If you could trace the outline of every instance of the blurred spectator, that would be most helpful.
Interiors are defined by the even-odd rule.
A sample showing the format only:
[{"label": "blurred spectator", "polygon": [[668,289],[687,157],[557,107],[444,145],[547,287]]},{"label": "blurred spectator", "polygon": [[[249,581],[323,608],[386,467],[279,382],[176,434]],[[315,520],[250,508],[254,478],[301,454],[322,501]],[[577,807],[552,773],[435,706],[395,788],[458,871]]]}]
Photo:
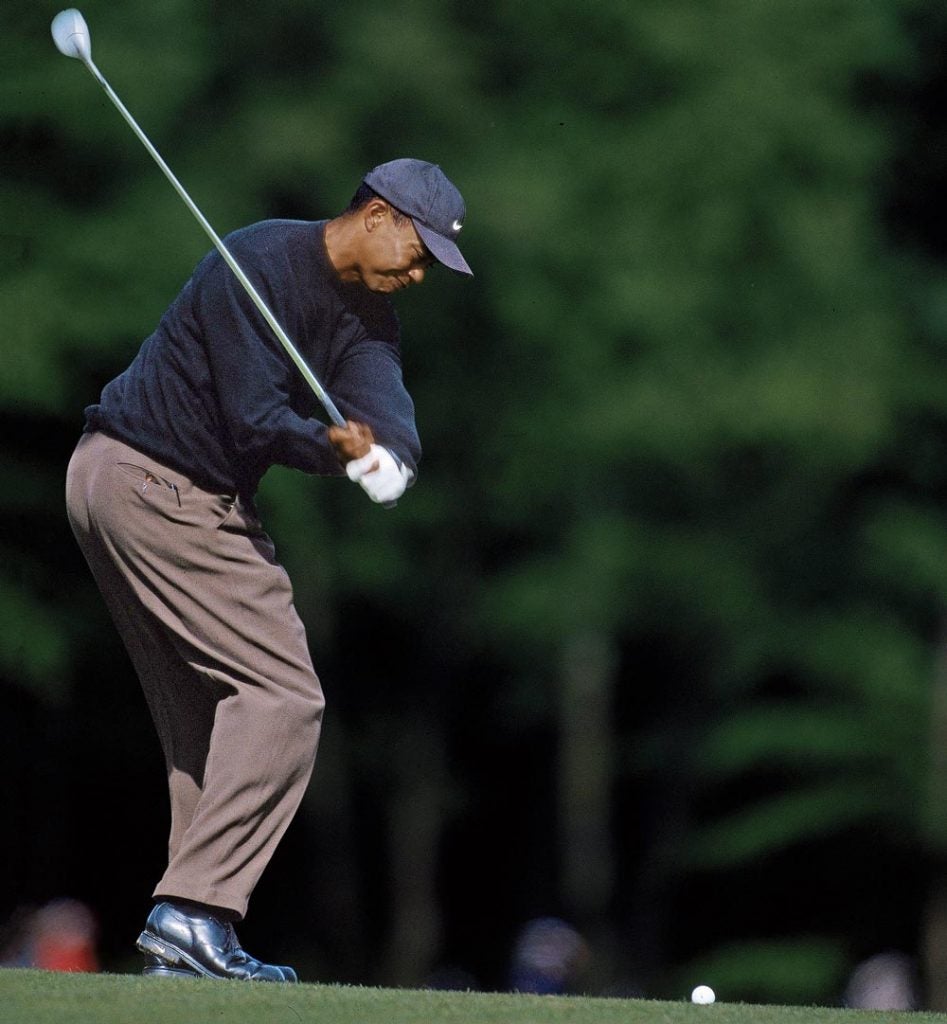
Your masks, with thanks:
[{"label": "blurred spectator", "polygon": [[97,929],[94,915],[86,905],[74,899],[57,899],[36,910],[16,915],[5,941],[0,960],[4,967],[25,967],[64,972],[98,972],[99,962],[96,947]]},{"label": "blurred spectator", "polygon": [[913,962],[907,955],[896,952],[885,952],[871,957],[857,966],[850,979],[845,994],[845,1006],[855,1009],[904,1011],[916,1009],[918,1005],[916,977]]},{"label": "blurred spectator", "polygon": [[571,925],[557,918],[545,917],[528,922],[520,933],[514,949],[511,968],[510,987],[515,992],[544,994],[562,994],[569,991],[570,985],[588,958],[588,948],[584,939]]}]

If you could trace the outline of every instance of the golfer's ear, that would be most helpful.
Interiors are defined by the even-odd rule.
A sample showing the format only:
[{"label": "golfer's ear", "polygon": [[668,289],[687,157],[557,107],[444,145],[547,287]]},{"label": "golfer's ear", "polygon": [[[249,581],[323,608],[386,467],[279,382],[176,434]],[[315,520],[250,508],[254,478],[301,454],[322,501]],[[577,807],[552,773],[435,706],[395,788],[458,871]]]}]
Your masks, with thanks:
[{"label": "golfer's ear", "polygon": [[373,199],[364,207],[363,218],[366,230],[370,232],[374,230],[383,222],[384,218],[390,214],[390,209],[388,203],[381,199]]}]

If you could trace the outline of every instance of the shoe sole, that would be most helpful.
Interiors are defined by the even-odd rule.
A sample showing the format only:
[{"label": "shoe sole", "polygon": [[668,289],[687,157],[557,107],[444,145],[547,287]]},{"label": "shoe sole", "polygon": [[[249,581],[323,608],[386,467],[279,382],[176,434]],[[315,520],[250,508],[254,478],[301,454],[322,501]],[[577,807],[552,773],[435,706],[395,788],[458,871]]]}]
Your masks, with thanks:
[{"label": "shoe sole", "polygon": [[177,947],[154,935],[146,930],[142,932],[136,943],[137,949],[143,953],[157,958],[169,970],[187,971],[201,977],[216,978],[219,977],[208,971]]},{"label": "shoe sole", "polygon": [[145,967],[142,972],[143,975],[148,977],[175,978],[183,978],[196,979],[201,977],[195,971],[182,967],[174,967],[160,962],[156,962]]},{"label": "shoe sole", "polygon": [[[137,949],[147,956],[152,956],[161,961],[161,966],[146,967],[143,972],[150,975],[171,976],[195,976],[221,980],[235,980],[229,976],[216,974],[209,971],[178,947],[146,930],[140,934],[136,943]],[[283,982],[294,982],[296,978],[287,978],[280,968]]]}]

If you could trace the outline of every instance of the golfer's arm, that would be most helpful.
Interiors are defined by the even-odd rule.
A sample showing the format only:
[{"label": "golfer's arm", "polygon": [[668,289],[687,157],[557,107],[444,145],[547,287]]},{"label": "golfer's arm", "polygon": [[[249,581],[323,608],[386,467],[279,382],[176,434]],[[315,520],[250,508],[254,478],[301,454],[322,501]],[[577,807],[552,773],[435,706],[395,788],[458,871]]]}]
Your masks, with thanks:
[{"label": "golfer's arm", "polygon": [[416,427],[414,404],[404,385],[400,361],[396,349],[388,343],[367,338],[353,346],[336,368],[329,387],[345,418],[367,424],[372,430],[378,443],[385,447],[416,476],[421,455],[421,446]]}]

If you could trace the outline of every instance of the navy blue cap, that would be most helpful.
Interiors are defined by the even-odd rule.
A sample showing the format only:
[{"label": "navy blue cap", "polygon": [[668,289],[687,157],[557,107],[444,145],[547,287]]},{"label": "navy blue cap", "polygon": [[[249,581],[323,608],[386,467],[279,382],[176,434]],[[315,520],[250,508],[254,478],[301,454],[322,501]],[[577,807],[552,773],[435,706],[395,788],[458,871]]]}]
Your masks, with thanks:
[{"label": "navy blue cap", "polygon": [[437,165],[416,159],[405,158],[393,160],[376,167],[362,179],[370,188],[400,211],[410,217],[420,237],[431,253],[439,262],[456,272],[469,275],[473,273],[456,244],[465,216],[465,205],[461,194]]}]

